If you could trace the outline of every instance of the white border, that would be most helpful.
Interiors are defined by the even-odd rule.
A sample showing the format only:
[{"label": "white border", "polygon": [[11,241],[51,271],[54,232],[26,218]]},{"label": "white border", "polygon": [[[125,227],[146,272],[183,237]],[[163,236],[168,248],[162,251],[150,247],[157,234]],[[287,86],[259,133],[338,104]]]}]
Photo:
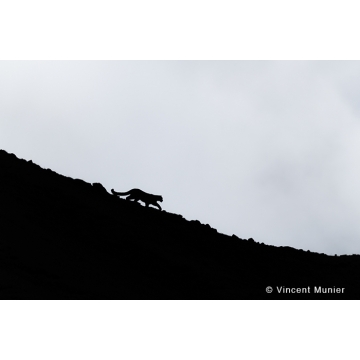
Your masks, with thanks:
[{"label": "white border", "polygon": [[356,326],[359,320],[356,301],[237,301],[2,301],[0,313],[1,319],[0,332],[2,343],[0,350],[0,357],[7,360],[14,359],[65,359],[69,360],[88,359],[187,359],[191,360],[206,359],[262,359],[267,358],[286,359],[323,358],[329,354],[333,358],[352,358],[357,352]]},{"label": "white border", "polygon": [[357,7],[355,1],[345,1],[341,3],[310,0],[292,2],[286,1],[229,1],[213,2],[196,0],[171,2],[163,1],[98,1],[70,0],[48,2],[36,0],[30,2],[14,0],[1,5],[0,9],[1,59],[49,60],[86,59],[98,60],[133,59],[169,60],[192,59],[274,59],[291,60],[328,59],[359,59],[359,48],[356,44],[359,27]]}]

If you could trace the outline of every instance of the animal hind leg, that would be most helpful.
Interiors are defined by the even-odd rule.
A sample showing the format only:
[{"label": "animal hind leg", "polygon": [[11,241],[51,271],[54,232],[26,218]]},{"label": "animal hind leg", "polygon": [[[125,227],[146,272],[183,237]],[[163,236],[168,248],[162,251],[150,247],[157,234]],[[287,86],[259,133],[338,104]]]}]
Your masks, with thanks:
[{"label": "animal hind leg", "polygon": [[137,203],[138,203],[139,199],[131,195],[129,196],[125,199],[131,201],[132,200]]},{"label": "animal hind leg", "polygon": [[133,197],[130,199],[135,201],[134,202],[139,204],[139,201],[140,199],[134,196],[135,197]]}]

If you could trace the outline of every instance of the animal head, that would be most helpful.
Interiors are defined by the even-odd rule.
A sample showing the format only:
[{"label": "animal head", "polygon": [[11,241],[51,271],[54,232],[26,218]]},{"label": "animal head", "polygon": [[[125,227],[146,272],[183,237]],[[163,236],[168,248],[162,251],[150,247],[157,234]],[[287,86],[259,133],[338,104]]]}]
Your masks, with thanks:
[{"label": "animal head", "polygon": [[163,197],[159,195],[158,198],[157,202],[158,201],[163,202]]}]

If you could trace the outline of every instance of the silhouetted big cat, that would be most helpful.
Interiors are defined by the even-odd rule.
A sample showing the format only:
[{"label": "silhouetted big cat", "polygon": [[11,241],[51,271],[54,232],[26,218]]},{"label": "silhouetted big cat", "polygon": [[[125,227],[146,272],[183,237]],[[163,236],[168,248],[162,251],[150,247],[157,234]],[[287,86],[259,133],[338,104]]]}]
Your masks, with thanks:
[{"label": "silhouetted big cat", "polygon": [[162,210],[161,206],[156,202],[161,201],[162,203],[163,199],[161,195],[155,195],[147,193],[139,189],[133,189],[126,192],[115,192],[113,188],[111,191],[113,195],[122,196],[127,196],[126,200],[133,200],[136,202],[141,201],[145,203],[146,207],[150,205],[152,205]]}]

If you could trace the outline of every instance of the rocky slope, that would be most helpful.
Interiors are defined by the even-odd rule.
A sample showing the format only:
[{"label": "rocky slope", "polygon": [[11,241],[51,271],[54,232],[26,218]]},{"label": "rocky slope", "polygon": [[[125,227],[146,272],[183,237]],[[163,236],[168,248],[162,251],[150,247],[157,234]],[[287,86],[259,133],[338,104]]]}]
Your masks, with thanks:
[{"label": "rocky slope", "polygon": [[[92,184],[60,175],[49,169],[43,169],[30,161],[20,159],[0,149],[0,299],[326,299],[360,299],[360,256],[331,256],[285,247],[276,247],[257,243],[252,239],[246,240],[218,233],[215,229],[196,221],[188,221],[181,216],[127,201],[110,194],[100,183]],[[331,289],[333,293],[323,293],[323,288]],[[272,293],[266,291],[267,286],[272,286]]]}]

